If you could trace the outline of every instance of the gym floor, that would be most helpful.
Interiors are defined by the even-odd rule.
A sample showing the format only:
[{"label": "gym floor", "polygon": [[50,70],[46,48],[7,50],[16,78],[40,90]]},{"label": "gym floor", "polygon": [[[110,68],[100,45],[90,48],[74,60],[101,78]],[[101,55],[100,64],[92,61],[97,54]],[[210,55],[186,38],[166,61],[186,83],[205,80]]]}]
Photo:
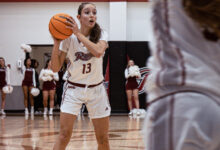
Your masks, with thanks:
[{"label": "gym floor", "polygon": [[[0,150],[51,150],[57,137],[59,133],[59,115],[49,116],[39,116],[41,115],[33,116],[1,116],[0,123]],[[144,117],[132,117],[125,115],[110,116],[110,123],[109,138],[110,142],[111,150],[144,150],[144,145],[142,132],[141,132],[144,120]],[[96,150],[97,148],[96,140],[94,132],[92,123],[87,116],[79,116],[74,126],[72,137],[68,145],[67,150]]]}]

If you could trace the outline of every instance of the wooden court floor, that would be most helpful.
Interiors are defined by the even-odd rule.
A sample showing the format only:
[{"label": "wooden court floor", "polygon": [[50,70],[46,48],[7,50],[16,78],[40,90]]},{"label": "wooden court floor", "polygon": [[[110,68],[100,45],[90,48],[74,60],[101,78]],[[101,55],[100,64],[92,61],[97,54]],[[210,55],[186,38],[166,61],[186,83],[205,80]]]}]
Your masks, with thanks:
[{"label": "wooden court floor", "polygon": [[[27,117],[23,116],[7,116],[5,117],[1,116],[0,123],[0,150],[52,150],[55,140],[58,135],[59,129],[59,116],[57,115],[55,116],[45,116],[47,117],[39,116],[32,116]],[[144,145],[143,138],[141,130],[143,125],[144,119],[142,118],[123,116],[110,116],[110,128],[109,135],[111,150],[144,150]],[[78,118],[74,126],[73,134],[69,144],[66,150],[96,150],[97,146],[94,132],[93,127],[91,122],[87,116],[78,117]]]}]

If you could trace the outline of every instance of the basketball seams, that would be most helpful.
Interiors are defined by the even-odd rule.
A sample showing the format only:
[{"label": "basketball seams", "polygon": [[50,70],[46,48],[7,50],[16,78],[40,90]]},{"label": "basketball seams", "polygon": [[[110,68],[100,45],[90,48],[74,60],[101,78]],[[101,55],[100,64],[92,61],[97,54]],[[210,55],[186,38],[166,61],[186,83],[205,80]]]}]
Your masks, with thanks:
[{"label": "basketball seams", "polygon": [[67,17],[70,15],[64,14],[57,14],[55,15],[50,19],[49,26],[49,31],[53,37],[54,37],[58,39],[63,40],[67,38],[72,35],[72,30],[64,27],[68,25],[67,22],[66,24],[64,18],[60,17],[62,16]]},{"label": "basketball seams", "polygon": [[52,22],[53,21],[50,22],[51,26],[55,29],[54,30],[63,35],[68,37],[69,36],[72,34],[68,35],[61,32],[56,28]]}]

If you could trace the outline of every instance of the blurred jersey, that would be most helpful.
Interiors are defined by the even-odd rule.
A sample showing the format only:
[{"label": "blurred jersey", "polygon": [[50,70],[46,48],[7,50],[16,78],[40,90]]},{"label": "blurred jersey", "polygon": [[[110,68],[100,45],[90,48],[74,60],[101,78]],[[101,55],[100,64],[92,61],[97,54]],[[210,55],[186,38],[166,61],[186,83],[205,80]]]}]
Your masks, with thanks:
[{"label": "blurred jersey", "polygon": [[148,100],[151,101],[166,94],[187,90],[200,92],[219,100],[220,94],[219,90],[220,88],[220,39],[216,42],[209,41],[203,36],[201,27],[189,17],[183,9],[182,0],[156,0],[153,10],[152,23],[154,35],[151,44],[151,56],[148,62],[148,67],[152,70],[150,75],[148,78]]}]

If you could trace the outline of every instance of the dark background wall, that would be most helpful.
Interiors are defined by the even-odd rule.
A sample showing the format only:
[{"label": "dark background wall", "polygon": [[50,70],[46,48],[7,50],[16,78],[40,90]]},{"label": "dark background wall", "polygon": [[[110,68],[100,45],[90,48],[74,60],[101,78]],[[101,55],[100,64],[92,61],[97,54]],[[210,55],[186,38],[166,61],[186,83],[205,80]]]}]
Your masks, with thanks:
[{"label": "dark background wall", "polygon": [[[104,59],[104,72],[106,69],[107,63],[109,57],[109,73],[110,77],[109,88],[109,93],[110,103],[112,108],[112,112],[123,113],[128,112],[127,99],[125,91],[125,82],[126,82],[124,74],[125,69],[127,65],[128,58],[134,60],[135,64],[139,66],[139,68],[146,67],[146,62],[150,54],[149,51],[148,42],[138,42],[118,41],[110,41],[109,44],[109,49],[106,51]],[[144,93],[139,95],[140,106],[141,108],[145,108],[146,100],[146,94]]]}]

